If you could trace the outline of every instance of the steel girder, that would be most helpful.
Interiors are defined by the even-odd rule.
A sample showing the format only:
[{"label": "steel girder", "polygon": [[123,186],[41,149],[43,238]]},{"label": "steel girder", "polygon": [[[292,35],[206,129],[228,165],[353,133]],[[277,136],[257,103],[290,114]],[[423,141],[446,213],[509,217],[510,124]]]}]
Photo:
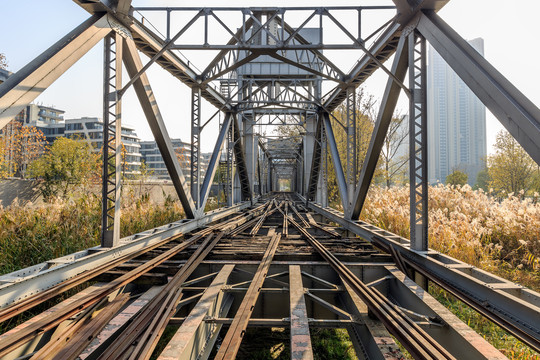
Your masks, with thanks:
[{"label": "steel girder", "polygon": [[[188,190],[187,183],[184,176],[162,117],[146,74],[144,72],[133,85],[157,144],[170,176],[183,207],[187,217],[190,218],[195,218],[195,204]],[[133,40],[126,38],[124,42],[124,62],[129,75],[132,76],[137,74],[142,67],[142,63]]]},{"label": "steel girder", "polygon": [[201,158],[200,147],[200,138],[202,129],[201,126],[201,88],[192,88],[191,95],[191,152],[190,173],[191,193],[196,207],[200,208],[200,179],[201,173],[200,162]]},{"label": "steel girder", "polygon": [[427,78],[426,69],[427,61],[426,40],[414,30],[408,36],[408,53],[409,79],[411,94],[409,101],[409,141],[410,203],[410,229],[411,249],[421,251],[428,251],[428,177],[427,167],[428,159],[427,150],[428,146],[427,139]]},{"label": "steel girder", "polygon": [[475,94],[491,111],[535,161],[540,165],[540,113],[540,109],[526,97],[499,72],[481,55],[434,12],[426,12],[421,15],[417,26],[418,30]]},{"label": "steel girder", "polygon": [[329,113],[323,112],[321,120],[324,122],[324,126],[327,144],[329,146],[332,160],[336,177],[337,183],[342,205],[344,209],[347,209],[348,199],[348,194],[347,183],[343,169],[339,153],[333,131],[331,123]]},{"label": "steel girder", "polygon": [[9,77],[4,83],[0,84],[0,130],[19,113],[95,45],[111,32],[111,27],[115,21],[110,15],[96,14],[84,22],[16,73]]},{"label": "steel girder", "polygon": [[349,209],[352,205],[354,193],[355,193],[357,170],[357,163],[356,118],[356,89],[352,86],[347,89],[347,96],[345,104],[346,112],[346,123],[345,127],[346,137],[346,166],[347,198],[347,203],[343,205]]},{"label": "steel girder", "polygon": [[[307,200],[311,201],[315,200],[318,179],[321,168],[321,142],[320,142],[322,134],[325,131],[323,122],[320,113],[317,119],[316,128],[314,136],[312,159],[309,169],[309,176],[307,184],[307,188],[305,194]],[[308,159],[304,158],[304,162]]]},{"label": "steel girder", "polygon": [[[365,157],[353,200],[352,208],[350,210],[351,219],[358,220],[369,189],[385,139],[397,102],[401,89],[396,83],[394,79],[388,78],[387,82],[374,128],[371,137],[369,146]],[[391,70],[399,80],[403,80],[407,72],[407,53],[408,49],[407,44],[407,37],[402,36],[397,47],[396,56]]]},{"label": "steel girder", "polygon": [[231,113],[226,113],[225,118],[222,124],[210,161],[205,175],[204,180],[201,186],[200,195],[200,203],[199,207],[200,211],[204,211],[205,206],[209,196],[210,190],[218,165],[219,161],[221,157],[221,152],[226,139],[230,129],[232,121],[232,117]]},{"label": "steel girder", "polygon": [[247,165],[245,155],[245,151],[240,130],[240,126],[238,122],[238,118],[236,114],[232,115],[234,117],[232,126],[234,139],[234,147],[233,149],[236,162],[236,167],[237,173],[239,177],[242,200],[248,200],[252,199],[251,184],[252,179],[249,178],[248,173]]},{"label": "steel girder", "polygon": [[123,37],[117,33],[111,33],[104,39],[104,65],[103,118],[102,175],[102,207],[101,246],[106,247],[112,247],[117,245],[120,237],[121,192],[122,168],[121,100],[117,91],[122,87],[122,69]]}]

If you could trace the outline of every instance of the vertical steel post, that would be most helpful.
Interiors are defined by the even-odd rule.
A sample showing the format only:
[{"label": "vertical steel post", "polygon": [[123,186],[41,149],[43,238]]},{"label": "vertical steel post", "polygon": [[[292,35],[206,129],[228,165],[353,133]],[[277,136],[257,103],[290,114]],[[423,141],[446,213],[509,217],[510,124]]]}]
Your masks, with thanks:
[{"label": "vertical steel post", "polygon": [[191,100],[192,100],[191,135],[191,162],[190,167],[191,169],[190,174],[191,194],[196,208],[200,207],[200,137],[201,115],[201,88],[193,88]]},{"label": "vertical steel post", "polygon": [[357,168],[356,149],[356,96],[354,87],[347,87],[346,108],[346,169],[348,202],[344,210],[347,211],[351,208],[355,192]]},{"label": "vertical steel post", "polygon": [[116,91],[122,88],[122,36],[113,33],[104,38],[104,74],[103,109],[103,137],[102,154],[103,158],[102,177],[102,216],[101,247],[112,247],[117,245],[120,238],[120,226],[121,162],[122,143],[121,138],[121,101]]},{"label": "vertical steel post", "polygon": [[[232,206],[234,203],[233,197],[234,169],[235,168],[234,163],[233,151],[234,147],[234,133],[232,125],[228,130],[227,149],[227,169],[225,190],[227,206]],[[237,121],[234,118],[233,121]]]},{"label": "vertical steel post", "polygon": [[410,175],[410,245],[413,250],[428,251],[428,193],[427,170],[427,132],[426,67],[426,40],[415,31],[409,35],[409,87],[411,91],[409,117],[410,121],[409,138],[410,163],[409,161]]},{"label": "vertical steel post", "polygon": [[[328,207],[328,176],[327,178],[328,172],[328,150],[326,134],[326,130],[324,128],[321,132],[321,164],[322,191],[322,195],[320,203],[324,207]],[[324,124],[321,125],[324,126]]]}]

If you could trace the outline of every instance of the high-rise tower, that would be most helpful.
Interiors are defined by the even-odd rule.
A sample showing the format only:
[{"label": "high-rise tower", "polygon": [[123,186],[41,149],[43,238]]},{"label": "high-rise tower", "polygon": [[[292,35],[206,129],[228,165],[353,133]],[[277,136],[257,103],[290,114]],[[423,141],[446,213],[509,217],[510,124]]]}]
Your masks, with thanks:
[{"label": "high-rise tower", "polygon": [[[485,107],[476,96],[434,49],[430,46],[428,56],[428,140],[428,179],[429,183],[445,182],[447,176],[455,170],[461,170],[468,174],[468,184],[475,185],[477,173],[485,168],[486,148],[486,124]],[[469,41],[470,45],[483,55],[484,51],[484,41],[480,38]]]}]

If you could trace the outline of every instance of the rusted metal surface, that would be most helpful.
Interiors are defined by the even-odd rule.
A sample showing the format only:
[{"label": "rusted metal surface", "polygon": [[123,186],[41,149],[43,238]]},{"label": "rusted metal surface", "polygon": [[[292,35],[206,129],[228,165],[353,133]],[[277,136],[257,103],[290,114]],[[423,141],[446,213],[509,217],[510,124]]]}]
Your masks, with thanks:
[{"label": "rusted metal surface", "polygon": [[191,313],[182,323],[181,327],[178,329],[161,354],[158,359],[161,360],[184,359],[188,359],[196,357],[203,348],[205,341],[201,344],[196,342],[201,339],[206,340],[209,335],[211,328],[203,326],[203,320],[212,312],[219,311],[219,303],[218,298],[222,289],[227,283],[229,277],[235,265],[224,265],[221,270],[204,293]]},{"label": "rusted metal surface", "polygon": [[238,310],[234,320],[229,329],[216,355],[215,360],[234,359],[236,356],[253,310],[258,298],[260,291],[268,272],[269,268],[282,235],[279,233],[273,235],[269,243],[268,247],[246,294]]},{"label": "rusted metal surface", "polygon": [[289,266],[290,312],[290,326],[291,348],[291,359],[296,360],[306,360],[313,359],[313,354],[306,305],[304,298],[304,289],[302,281],[302,276],[300,267],[296,265]]},{"label": "rusted metal surface", "polygon": [[91,293],[90,295],[75,301],[56,313],[46,316],[40,321],[30,325],[15,334],[6,336],[0,344],[0,356],[4,356],[11,350],[29,341],[34,337],[56,326],[66,319],[95,304],[119,288],[126,285],[135,279],[186,248],[197,241],[210,230],[204,230],[201,231],[196,235],[178,245],[166,252],[148,262],[120,277]]},{"label": "rusted metal surface", "polygon": [[113,340],[129,321],[163,288],[156,286],[151,288],[123,310],[112,319],[79,356],[80,360],[85,360],[103,346],[107,346],[110,340]]},{"label": "rusted metal surface", "polygon": [[[106,350],[98,359],[116,359],[129,353],[128,359],[144,359],[149,358],[157,342],[169,320],[174,314],[178,303],[183,294],[180,285],[185,281],[221,238],[225,234],[221,233],[217,235],[209,234],[197,250],[158,295],[151,300],[126,329]],[[136,342],[135,346],[131,345]]]},{"label": "rusted metal surface", "polygon": [[415,358],[422,359],[455,359],[451,354],[423,330],[398,308],[375,289],[369,288],[361,281],[318,241],[297,223],[293,219],[288,220],[301,232],[302,232],[308,241],[332,266],[345,282],[349,284],[368,306],[373,313],[381,320],[390,331],[407,349]]},{"label": "rusted metal surface", "polygon": [[[350,338],[354,341],[356,337],[361,337],[361,345],[366,353],[368,358],[378,358],[388,360],[401,360],[406,358],[393,338],[379,320],[372,319],[368,314],[368,310],[367,306],[347,283],[343,283],[348,296],[351,298],[354,307],[362,323],[366,328],[364,332],[368,332],[368,334],[362,334],[362,329],[350,329],[349,333],[353,332]],[[377,350],[371,349],[372,345],[377,348]]]}]

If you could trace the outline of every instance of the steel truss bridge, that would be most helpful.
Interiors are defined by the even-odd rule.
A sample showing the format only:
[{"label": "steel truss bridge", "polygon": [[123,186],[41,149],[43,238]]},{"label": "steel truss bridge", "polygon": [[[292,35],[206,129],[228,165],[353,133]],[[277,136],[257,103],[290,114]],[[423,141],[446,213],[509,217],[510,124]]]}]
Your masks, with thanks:
[{"label": "steel truss bridge", "polygon": [[[327,327],[347,329],[359,358],[376,359],[403,358],[395,339],[416,359],[502,359],[506,357],[424,291],[429,279],[528,345],[540,352],[540,297],[537,293],[428,248],[426,45],[428,41],[534,159],[540,164],[540,110],[436,14],[446,0],[394,0],[394,6],[256,8],[132,7],[130,0],[73,0],[91,14],[88,19],[0,85],[0,124],[1,128],[101,40],[104,44],[103,116],[104,124],[102,230],[101,245],[8,274],[0,277],[0,322],[4,323],[32,309],[34,316],[0,336],[1,359],[149,359],[160,341],[166,344],[158,359],[233,359],[240,353],[243,335],[252,327],[283,327],[290,336],[291,359],[314,359],[309,328]],[[119,234],[121,176],[113,161],[120,167],[122,95],[133,86],[186,214],[186,219],[123,238]],[[400,92],[409,98],[410,188],[410,240],[358,220]],[[145,70],[155,63],[191,89],[191,163],[189,187],[177,158]],[[379,68],[389,75],[366,156],[357,170],[355,90]],[[202,179],[200,144],[203,129],[222,112],[219,132],[206,175]],[[220,162],[226,165],[226,207],[205,212],[211,185]],[[326,161],[328,152],[335,171],[343,213],[328,207]],[[324,53],[333,50],[363,52],[351,71],[342,71]],[[371,34],[362,34],[362,18],[381,9],[395,14]],[[180,55],[179,51],[218,51],[202,72]],[[302,130],[289,136],[270,137],[257,131],[261,126],[295,125]],[[165,16],[166,34],[159,34],[144,18],[157,13]],[[348,41],[334,43],[323,36],[326,25],[339,29]],[[340,159],[335,133],[344,130],[347,141],[346,159]],[[201,117],[202,98],[217,109],[209,120]],[[344,103],[345,120],[332,122],[332,111]],[[275,192],[282,179],[290,184],[290,193]],[[225,19],[228,12],[242,20],[232,28]],[[356,21],[341,22],[337,13],[349,12]],[[52,306],[50,300],[68,291],[70,296]],[[216,32],[229,34],[229,41],[213,41]],[[173,337],[162,339],[165,328],[175,326]],[[182,36],[197,28],[198,38]],[[288,25],[302,17],[300,27]],[[151,59],[144,64],[139,53]],[[124,66],[129,78],[121,78]]]}]

